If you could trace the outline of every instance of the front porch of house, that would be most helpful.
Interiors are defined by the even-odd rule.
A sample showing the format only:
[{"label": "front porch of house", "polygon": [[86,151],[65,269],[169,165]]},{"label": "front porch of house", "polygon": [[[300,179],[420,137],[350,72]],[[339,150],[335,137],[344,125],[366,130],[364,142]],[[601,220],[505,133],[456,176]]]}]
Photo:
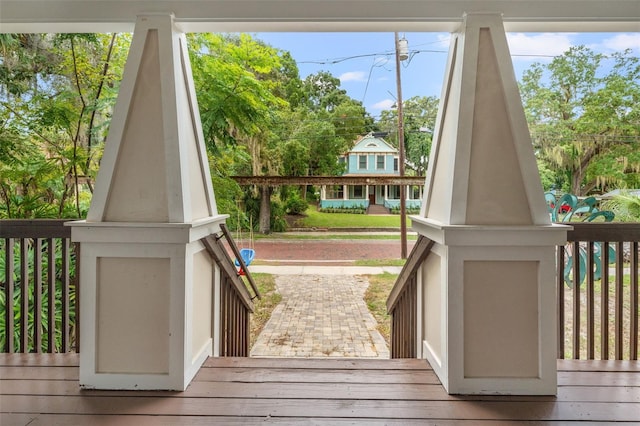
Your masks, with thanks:
[{"label": "front porch of house", "polygon": [[[319,208],[325,209],[329,208],[350,209],[361,208],[366,210],[373,205],[383,206],[391,211],[399,209],[400,205],[401,195],[400,185],[372,185],[364,183],[365,181],[361,184],[351,185],[322,185],[320,194]],[[422,198],[424,185],[405,185],[405,192],[406,196],[405,203],[407,209],[419,210],[422,205]]]},{"label": "front porch of house", "polygon": [[360,359],[301,359],[209,358],[184,392],[152,391],[111,391],[81,390],[78,383],[79,359],[78,354],[0,354],[1,425],[107,424],[128,425],[281,424],[444,425],[471,425],[520,424],[524,422],[541,422],[566,425],[584,422],[638,422],[640,418],[640,365],[633,361],[596,361],[558,360],[558,396],[448,396],[427,361],[418,359],[372,360]]},{"label": "front porch of house", "polygon": [[[73,17],[81,26],[136,21],[133,43],[87,221],[75,224],[73,241],[78,244],[81,280],[75,282],[76,329],[71,331],[69,319],[70,293],[62,292],[63,335],[74,335],[81,354],[8,353],[0,356],[1,424],[162,424],[255,423],[406,424],[546,421],[564,424],[583,421],[640,421],[640,384],[638,364],[638,231],[605,233],[584,241],[571,237],[571,229],[550,223],[508,50],[503,21],[536,23],[535,28],[549,30],[551,23],[585,30],[585,15],[598,22],[605,10],[592,7],[558,17],[558,1],[544,11],[523,1],[518,15],[508,8],[488,12],[484,1],[476,9],[464,1],[446,20],[416,7],[418,2],[385,2],[370,15],[341,15],[330,2],[318,2],[318,10],[330,10],[330,16],[310,12],[306,18],[294,7],[295,17],[274,9],[268,24],[294,23],[307,30],[309,22],[344,23],[403,22],[406,16],[417,16],[411,27],[427,30],[421,21],[451,22],[452,35],[446,74],[420,215],[415,218],[422,250],[411,255],[386,305],[393,318],[392,357],[408,360],[291,360],[234,358],[246,354],[246,331],[254,297],[237,276],[232,260],[217,244],[225,219],[215,204],[186,46],[185,31],[201,31],[214,21],[219,31],[225,22],[265,23],[262,16],[253,17],[215,8],[217,1],[198,2],[197,9],[149,12],[147,2],[127,2],[127,7],[113,8],[105,2],[92,13]],[[51,305],[57,284],[51,248],[44,268],[44,247],[54,247],[52,235],[24,237],[7,231],[5,264],[20,271],[19,350],[42,352],[44,294]],[[556,361],[565,356],[565,288],[562,275],[564,246],[569,241],[577,254],[585,241],[589,272],[585,286],[573,286],[573,358],[581,357],[583,318],[588,321],[586,343],[588,361]],[[616,244],[615,285],[608,287],[609,274],[604,273],[600,289],[601,309],[601,336],[611,332],[615,361],[594,361],[595,287],[592,275],[594,244]],[[13,25],[28,23],[25,31],[42,30],[50,22],[68,31],[68,7],[45,8],[66,16],[33,18],[34,8],[16,7],[29,2],[9,2]],[[637,14],[621,6],[624,2],[618,3],[619,20],[637,25]],[[33,338],[27,319],[31,288],[35,295]],[[32,282],[27,260],[32,249],[35,271],[47,270],[47,283],[39,271]],[[609,339],[601,338],[600,359],[610,359]],[[13,243],[19,239],[19,263],[13,264]],[[14,300],[14,284],[5,285],[6,300]],[[631,246],[628,264],[622,255],[622,245]],[[8,311],[4,323],[19,321]],[[579,276],[580,262],[574,262],[573,276]],[[271,2],[272,6],[287,7],[292,2]],[[362,9],[360,2],[351,2],[351,11]],[[440,1],[433,10],[451,10]],[[8,338],[5,352],[15,352]],[[563,12],[575,9],[565,0]],[[580,302],[585,289],[585,316]],[[120,15],[104,16],[112,8]],[[138,168],[143,163],[161,166]]]},{"label": "front porch of house", "polygon": [[[2,348],[0,356],[0,425],[97,424],[139,425],[256,424],[385,424],[396,425],[429,424],[520,424],[526,421],[541,421],[565,425],[583,422],[640,422],[640,364],[638,360],[638,250],[640,227],[636,224],[608,223],[583,223],[569,232],[566,246],[558,246],[558,264],[564,265],[563,259],[579,247],[585,247],[586,265],[599,262],[592,249],[596,242],[612,248],[613,257],[600,265],[608,270],[611,282],[600,282],[587,273],[583,285],[567,287],[564,276],[567,270],[562,266],[557,270],[557,396],[450,395],[427,360],[415,355],[420,341],[415,308],[402,311],[403,306],[419,304],[415,285],[403,289],[393,316],[400,326],[392,330],[394,359],[357,359],[251,358],[234,356],[232,352],[221,350],[221,356],[207,358],[185,391],[106,391],[82,389],[79,380],[80,373],[77,334],[81,321],[73,290],[78,291],[76,276],[62,277],[66,290],[61,292],[63,299],[54,304],[62,310],[64,330],[46,328],[39,338],[50,332],[61,333],[65,340],[61,348],[35,347],[27,350],[38,353],[23,353],[23,342],[35,342],[37,338],[25,324],[26,334],[19,333],[13,345]],[[61,221],[26,221],[22,227],[14,221],[0,223],[0,242],[14,244],[24,255],[19,258],[40,262],[49,256],[49,247],[58,240],[65,249],[62,268],[52,275],[76,270],[77,252],[82,246],[70,247],[69,230]],[[40,319],[52,314],[47,308],[49,278],[46,273],[26,279],[18,273],[16,279],[40,290]],[[235,348],[242,333],[222,333],[225,328],[236,328],[229,322],[218,323],[221,347]],[[416,270],[411,271],[417,255],[412,252],[402,276],[408,284],[416,282]],[[240,311],[228,297],[222,297],[220,311],[230,314],[232,320]],[[578,277],[581,262],[572,262],[573,274]],[[40,248],[42,256],[35,256],[35,246]],[[404,342],[412,342],[409,348],[403,348]],[[34,311],[37,306],[25,302]]]}]

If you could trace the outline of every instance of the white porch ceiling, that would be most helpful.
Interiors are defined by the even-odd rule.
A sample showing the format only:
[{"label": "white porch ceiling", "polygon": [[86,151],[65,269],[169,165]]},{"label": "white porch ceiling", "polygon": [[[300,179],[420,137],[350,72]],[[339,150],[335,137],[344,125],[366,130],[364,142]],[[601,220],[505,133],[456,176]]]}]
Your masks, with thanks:
[{"label": "white porch ceiling", "polygon": [[376,0],[115,0],[0,0],[0,32],[98,32],[131,31],[137,15],[173,13],[180,28],[186,32],[251,32],[274,31],[308,32],[355,31],[454,31],[459,25],[465,13],[502,12],[506,30],[534,32],[557,31],[582,32],[640,32],[640,0]]}]

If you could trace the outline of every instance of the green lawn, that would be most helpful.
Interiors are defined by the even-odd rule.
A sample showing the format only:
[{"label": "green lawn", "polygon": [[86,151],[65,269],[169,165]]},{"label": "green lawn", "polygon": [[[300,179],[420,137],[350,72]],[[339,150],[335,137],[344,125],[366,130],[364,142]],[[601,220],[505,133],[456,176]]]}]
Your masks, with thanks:
[{"label": "green lawn", "polygon": [[390,215],[386,216],[378,215],[353,214],[345,213],[326,213],[318,212],[315,206],[311,206],[305,213],[307,216],[298,221],[301,227],[310,228],[400,228],[400,215]]}]

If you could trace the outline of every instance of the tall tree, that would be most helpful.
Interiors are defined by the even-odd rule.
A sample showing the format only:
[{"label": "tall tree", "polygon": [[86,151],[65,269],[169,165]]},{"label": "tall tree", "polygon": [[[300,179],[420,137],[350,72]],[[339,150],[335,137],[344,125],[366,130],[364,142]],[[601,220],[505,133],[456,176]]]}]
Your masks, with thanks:
[{"label": "tall tree", "polygon": [[[13,200],[12,206],[17,207],[19,201],[40,199],[40,203],[49,204],[47,215],[51,215],[51,208],[56,205],[58,217],[81,217],[85,214],[90,196],[80,185],[87,183],[90,192],[100,155],[129,44],[129,35],[101,34],[20,35],[6,35],[1,39],[3,59],[0,64],[0,115],[3,121],[0,131],[0,139],[19,138],[21,145],[37,147],[41,155],[22,160],[24,152],[14,150],[13,163],[0,168],[12,172],[1,177],[2,185],[14,194],[28,194],[28,197]],[[43,159],[41,166],[57,173],[56,177],[36,184],[33,180],[28,186],[16,175],[21,169],[21,165],[30,164],[37,158]],[[24,214],[41,210],[21,209]],[[48,169],[51,162],[55,165],[53,170]]]},{"label": "tall tree", "polygon": [[[240,161],[249,160],[248,167],[234,167],[233,170],[243,169],[253,175],[269,174],[280,168],[281,163],[277,147],[278,139],[273,133],[273,128],[281,111],[289,109],[289,104],[282,96],[294,96],[295,86],[287,85],[287,79],[298,74],[289,57],[282,61],[281,52],[246,34],[197,34],[190,37],[190,46],[192,65],[206,145],[210,151],[217,154],[222,152],[240,154],[235,158]],[[248,195],[262,197],[259,222],[261,232],[269,233],[270,201],[270,190],[264,189]],[[213,156],[213,168],[228,180],[230,169],[223,169],[215,165],[217,156]]]},{"label": "tall tree", "polygon": [[[418,176],[425,175],[428,164],[429,153],[431,148],[432,136],[438,109],[438,98],[431,96],[426,97],[416,96],[404,101],[403,105],[405,153],[408,169],[412,170]],[[382,111],[381,116],[377,124],[380,130],[388,133],[387,141],[398,148],[397,135],[398,124],[397,119],[397,109]]]},{"label": "tall tree", "polygon": [[640,59],[628,51],[613,54],[607,57],[583,46],[575,47],[546,64],[537,63],[524,73],[521,84],[522,97],[541,168],[556,172],[556,185],[576,195],[583,195],[595,190],[605,192],[616,187],[634,187],[640,185]]}]

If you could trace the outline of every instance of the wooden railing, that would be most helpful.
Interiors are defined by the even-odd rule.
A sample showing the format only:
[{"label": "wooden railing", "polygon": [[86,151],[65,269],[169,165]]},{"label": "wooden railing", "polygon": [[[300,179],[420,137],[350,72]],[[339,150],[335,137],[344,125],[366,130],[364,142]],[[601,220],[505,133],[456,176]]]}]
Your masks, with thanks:
[{"label": "wooden railing", "polygon": [[417,333],[417,312],[418,308],[417,299],[417,274],[420,267],[429,254],[434,242],[421,235],[415,245],[393,287],[387,300],[387,310],[391,317],[391,358],[416,358],[418,338]]},{"label": "wooden railing", "polygon": [[568,232],[567,246],[559,246],[557,252],[558,334],[558,358],[589,359],[638,359],[638,313],[639,309],[638,286],[638,243],[640,239],[640,223],[572,223],[573,230]]},{"label": "wooden railing", "polygon": [[[220,356],[233,356],[244,357],[249,356],[250,342],[250,315],[254,310],[253,299],[261,297],[258,288],[242,258],[236,245],[225,225],[221,225],[222,233],[218,235],[211,235],[201,240],[205,246],[212,259],[217,263],[221,271],[220,304]],[[244,271],[244,276],[247,280],[253,292],[252,296],[244,281],[238,272],[221,239],[226,238],[227,243],[240,263],[240,269]]]},{"label": "wooden railing", "polygon": [[78,351],[79,345],[79,295],[77,265],[79,246],[70,243],[71,228],[64,226],[65,220],[0,220],[0,352],[35,352],[62,353]]}]

